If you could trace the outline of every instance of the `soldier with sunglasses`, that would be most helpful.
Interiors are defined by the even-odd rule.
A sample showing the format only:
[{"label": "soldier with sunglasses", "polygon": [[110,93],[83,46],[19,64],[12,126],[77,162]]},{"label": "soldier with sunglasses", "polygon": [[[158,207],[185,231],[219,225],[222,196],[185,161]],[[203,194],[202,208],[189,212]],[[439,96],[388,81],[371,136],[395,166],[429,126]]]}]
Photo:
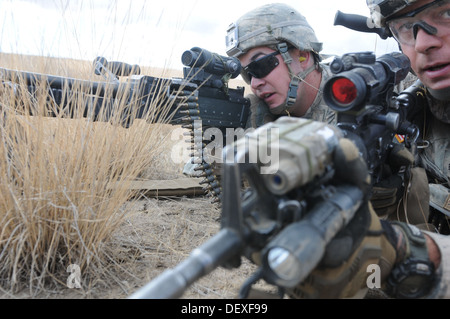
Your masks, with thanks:
[{"label": "soldier with sunglasses", "polygon": [[227,34],[227,55],[239,58],[243,67],[242,76],[251,87],[253,93],[249,97],[252,103],[249,127],[258,127],[274,120],[281,116],[291,116],[309,118],[317,121],[335,123],[335,113],[322,101],[322,88],[330,73],[327,67],[321,64],[321,58],[319,53],[322,49],[322,44],[317,39],[314,31],[303,16],[294,9],[284,4],[279,3],[262,6],[251,11],[241,17],[237,22],[230,25]]}]

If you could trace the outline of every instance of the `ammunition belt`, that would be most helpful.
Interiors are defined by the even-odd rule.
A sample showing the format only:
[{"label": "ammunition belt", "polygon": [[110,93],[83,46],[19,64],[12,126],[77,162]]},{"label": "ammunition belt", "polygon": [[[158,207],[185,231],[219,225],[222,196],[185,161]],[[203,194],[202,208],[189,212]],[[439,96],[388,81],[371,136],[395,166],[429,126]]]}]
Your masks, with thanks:
[{"label": "ammunition belt", "polygon": [[189,138],[185,141],[191,145],[187,149],[193,152],[188,155],[191,157],[191,163],[198,165],[193,169],[197,172],[200,172],[198,176],[204,178],[199,184],[204,185],[203,189],[207,196],[211,197],[213,203],[220,203],[222,189],[221,189],[219,177],[215,173],[215,163],[208,163],[205,158],[204,154],[205,154],[204,150],[207,144],[204,138],[203,126],[201,125],[202,121],[200,114],[200,107],[198,101],[198,93],[187,97],[179,94],[179,98],[184,98],[184,103],[179,104],[179,114],[184,115],[178,121],[183,129],[190,130],[183,135]]}]

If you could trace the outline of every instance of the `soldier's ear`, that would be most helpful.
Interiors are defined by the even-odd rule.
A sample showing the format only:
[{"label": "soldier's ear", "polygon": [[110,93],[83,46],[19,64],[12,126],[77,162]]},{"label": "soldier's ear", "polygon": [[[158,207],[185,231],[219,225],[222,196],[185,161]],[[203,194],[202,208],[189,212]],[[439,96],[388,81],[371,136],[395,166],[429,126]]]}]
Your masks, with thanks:
[{"label": "soldier's ear", "polygon": [[302,63],[308,61],[309,57],[310,57],[310,53],[307,51],[299,51],[299,62]]}]

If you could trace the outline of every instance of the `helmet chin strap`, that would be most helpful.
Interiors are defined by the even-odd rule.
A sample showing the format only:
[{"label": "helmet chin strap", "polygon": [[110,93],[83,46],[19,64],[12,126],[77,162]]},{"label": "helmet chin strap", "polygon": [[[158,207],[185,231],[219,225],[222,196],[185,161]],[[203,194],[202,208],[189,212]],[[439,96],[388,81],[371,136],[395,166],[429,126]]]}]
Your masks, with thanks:
[{"label": "helmet chin strap", "polygon": [[286,43],[282,43],[277,45],[277,49],[280,53],[284,61],[287,66],[290,73],[291,79],[285,103],[277,107],[270,110],[272,114],[280,115],[286,112],[289,114],[289,110],[292,105],[294,105],[297,99],[297,94],[299,83],[305,80],[306,77],[316,69],[316,65],[314,63],[312,66],[296,75],[292,71],[291,65],[292,59],[288,51],[288,47]]}]

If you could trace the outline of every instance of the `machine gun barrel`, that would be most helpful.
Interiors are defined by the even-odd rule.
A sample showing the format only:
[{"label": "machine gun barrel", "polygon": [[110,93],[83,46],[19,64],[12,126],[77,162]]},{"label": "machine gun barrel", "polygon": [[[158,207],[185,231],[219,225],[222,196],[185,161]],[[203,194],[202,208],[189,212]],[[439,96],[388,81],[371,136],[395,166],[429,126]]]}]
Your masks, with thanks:
[{"label": "machine gun barrel", "polygon": [[94,61],[94,71],[96,75],[104,75],[108,80],[108,76],[113,79],[117,79],[117,77],[124,76],[138,75],[142,72],[138,65],[133,65],[122,62],[116,61],[108,61],[103,57],[97,57]]},{"label": "machine gun barrel", "polygon": [[45,83],[50,87],[54,89],[64,90],[83,90],[84,92],[103,96],[108,88],[108,93],[112,94],[113,99],[116,95],[118,90],[118,85],[114,83],[91,81],[84,80],[66,77],[56,76],[31,72],[18,71],[0,68],[1,77],[3,81],[10,81],[16,83],[23,83],[30,87],[36,87],[41,83]]},{"label": "machine gun barrel", "polygon": [[[111,108],[107,113],[113,113],[112,106],[118,102],[126,104],[129,113],[134,113],[136,118],[144,118],[150,113],[154,121],[158,120],[157,112],[153,112],[150,108],[154,106],[161,107],[166,101],[171,109],[164,113],[171,119],[170,123],[174,125],[181,125],[185,124],[186,117],[183,113],[187,111],[197,112],[201,117],[204,126],[222,128],[245,128],[249,114],[249,102],[244,96],[244,87],[239,87],[235,89],[228,88],[226,75],[231,74],[232,79],[240,74],[241,65],[237,59],[223,57],[200,48],[193,48],[183,54],[183,63],[187,66],[184,70],[184,78],[176,78],[166,79],[143,75],[139,75],[141,71],[140,66],[115,61],[109,62],[103,57],[97,57],[93,63],[95,75],[103,75],[106,81],[94,81],[0,68],[0,76],[2,81],[25,87],[34,95],[38,88],[48,88],[48,98],[56,105],[65,109],[65,113],[69,115],[76,106],[69,104],[74,102],[70,95],[77,94],[85,98],[87,105],[95,110],[84,115],[93,114],[95,120],[100,120],[98,114],[101,108]],[[118,80],[118,76],[129,77],[123,81]],[[131,125],[131,120],[122,124],[127,127]],[[189,65],[195,66],[196,70]]]}]

